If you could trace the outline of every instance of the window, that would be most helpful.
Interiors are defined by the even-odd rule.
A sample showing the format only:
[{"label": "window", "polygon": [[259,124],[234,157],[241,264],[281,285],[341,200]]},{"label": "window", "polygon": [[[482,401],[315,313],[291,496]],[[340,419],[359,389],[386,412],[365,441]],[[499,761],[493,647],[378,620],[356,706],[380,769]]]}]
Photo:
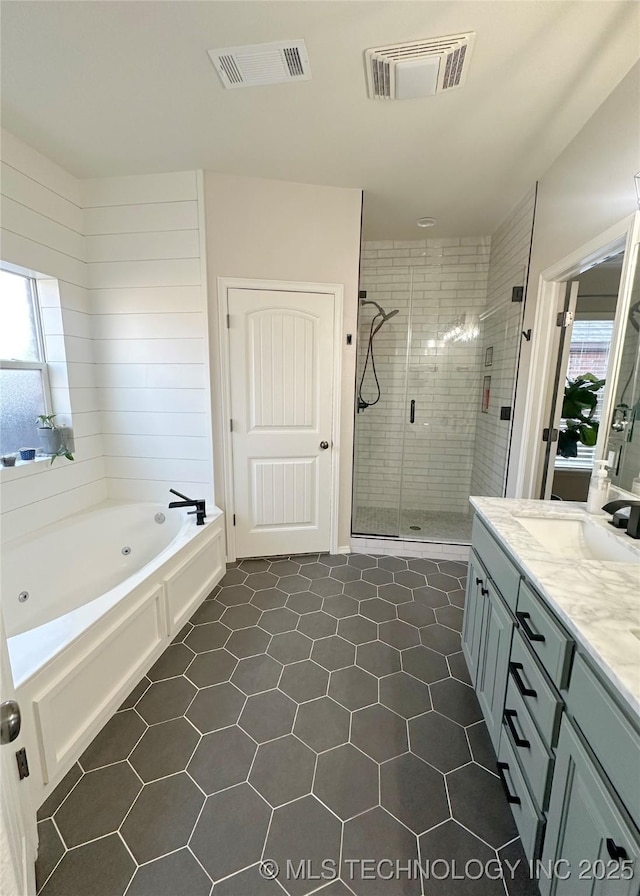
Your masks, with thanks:
[{"label": "window", "polygon": [[[581,320],[574,321],[569,352],[569,359],[567,377],[572,380],[585,373],[592,373],[600,379],[606,379],[609,355],[613,333],[614,321],[602,319]],[[579,443],[577,448],[578,454],[576,458],[556,457],[555,467],[564,469],[591,468],[595,457],[595,447],[588,447]],[[600,421],[604,389],[598,393],[598,400],[594,416],[595,420]]]},{"label": "window", "polygon": [[33,447],[36,439],[36,416],[52,412],[36,285],[36,281],[26,276],[0,269],[0,307],[2,311],[2,320],[0,328],[0,454],[16,453],[21,447]]}]

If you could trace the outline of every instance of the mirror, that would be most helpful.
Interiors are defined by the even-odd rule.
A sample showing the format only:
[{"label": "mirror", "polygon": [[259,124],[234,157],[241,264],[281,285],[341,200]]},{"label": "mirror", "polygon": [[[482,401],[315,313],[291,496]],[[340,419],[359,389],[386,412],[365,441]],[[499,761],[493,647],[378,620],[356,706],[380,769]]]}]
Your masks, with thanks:
[{"label": "mirror", "polygon": [[[611,374],[610,357],[618,302],[624,252],[618,252],[602,260],[579,275],[567,300],[570,304],[572,319],[561,341],[558,364],[561,409],[558,442],[549,448],[554,450],[552,496],[565,500],[586,501],[596,447],[596,441],[603,419],[604,385]],[[587,399],[595,401],[593,407],[584,403]],[[583,422],[586,416],[591,422]]]},{"label": "mirror", "polygon": [[604,453],[604,457],[612,456],[612,465],[610,475],[613,484],[626,491],[632,491],[633,480],[640,476],[640,265],[638,265],[638,252],[640,247],[636,246],[635,250],[633,279],[629,307],[622,332],[622,343],[618,372]]}]

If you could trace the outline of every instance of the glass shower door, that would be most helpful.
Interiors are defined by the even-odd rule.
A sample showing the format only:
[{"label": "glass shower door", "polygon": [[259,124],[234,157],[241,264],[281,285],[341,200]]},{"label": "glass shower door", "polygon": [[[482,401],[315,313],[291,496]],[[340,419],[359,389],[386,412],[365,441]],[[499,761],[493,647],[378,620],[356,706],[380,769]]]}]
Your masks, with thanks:
[{"label": "glass shower door", "polygon": [[441,299],[424,284],[416,283],[413,291],[404,428],[404,447],[399,538],[452,543],[468,543],[470,539],[469,499],[474,449],[478,356],[478,310],[471,307],[460,313],[449,299]]},{"label": "glass shower door", "polygon": [[410,303],[410,279],[405,288],[386,291],[367,289],[360,300],[354,451],[354,470],[352,520],[353,535],[375,535],[385,537],[398,537],[400,533],[400,502],[402,491],[403,446],[404,428],[403,424]]}]

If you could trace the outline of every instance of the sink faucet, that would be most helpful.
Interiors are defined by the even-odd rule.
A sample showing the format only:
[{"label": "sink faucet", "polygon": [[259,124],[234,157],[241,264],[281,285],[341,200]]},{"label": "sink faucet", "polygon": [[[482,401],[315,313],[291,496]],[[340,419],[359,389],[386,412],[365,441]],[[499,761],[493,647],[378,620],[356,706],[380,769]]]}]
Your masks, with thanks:
[{"label": "sink faucet", "polygon": [[195,514],[197,518],[196,523],[198,525],[203,525],[206,517],[206,508],[204,499],[191,499],[184,495],[173,489],[170,489],[169,492],[184,500],[170,502],[168,506],[170,508],[187,507],[192,506],[196,508],[195,511],[191,511],[190,514]]},{"label": "sink faucet", "polygon": [[[640,539],[640,501],[636,501],[629,499],[620,499],[609,502],[602,507],[603,511],[614,514],[609,523],[617,528],[624,528],[626,522],[626,534],[635,539]],[[625,508],[629,508],[629,515],[618,513]]]}]

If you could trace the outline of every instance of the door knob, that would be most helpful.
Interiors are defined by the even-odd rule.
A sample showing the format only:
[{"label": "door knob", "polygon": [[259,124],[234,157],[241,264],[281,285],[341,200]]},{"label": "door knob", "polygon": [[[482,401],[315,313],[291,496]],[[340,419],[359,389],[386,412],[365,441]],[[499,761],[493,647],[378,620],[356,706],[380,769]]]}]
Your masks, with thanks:
[{"label": "door knob", "polygon": [[321,441],[320,444],[320,448],[324,450],[328,449],[329,445],[328,441]]},{"label": "door knob", "polygon": [[15,700],[9,700],[2,703],[0,707],[0,743],[4,745],[13,741],[18,737],[21,726],[21,717],[19,705]]}]

